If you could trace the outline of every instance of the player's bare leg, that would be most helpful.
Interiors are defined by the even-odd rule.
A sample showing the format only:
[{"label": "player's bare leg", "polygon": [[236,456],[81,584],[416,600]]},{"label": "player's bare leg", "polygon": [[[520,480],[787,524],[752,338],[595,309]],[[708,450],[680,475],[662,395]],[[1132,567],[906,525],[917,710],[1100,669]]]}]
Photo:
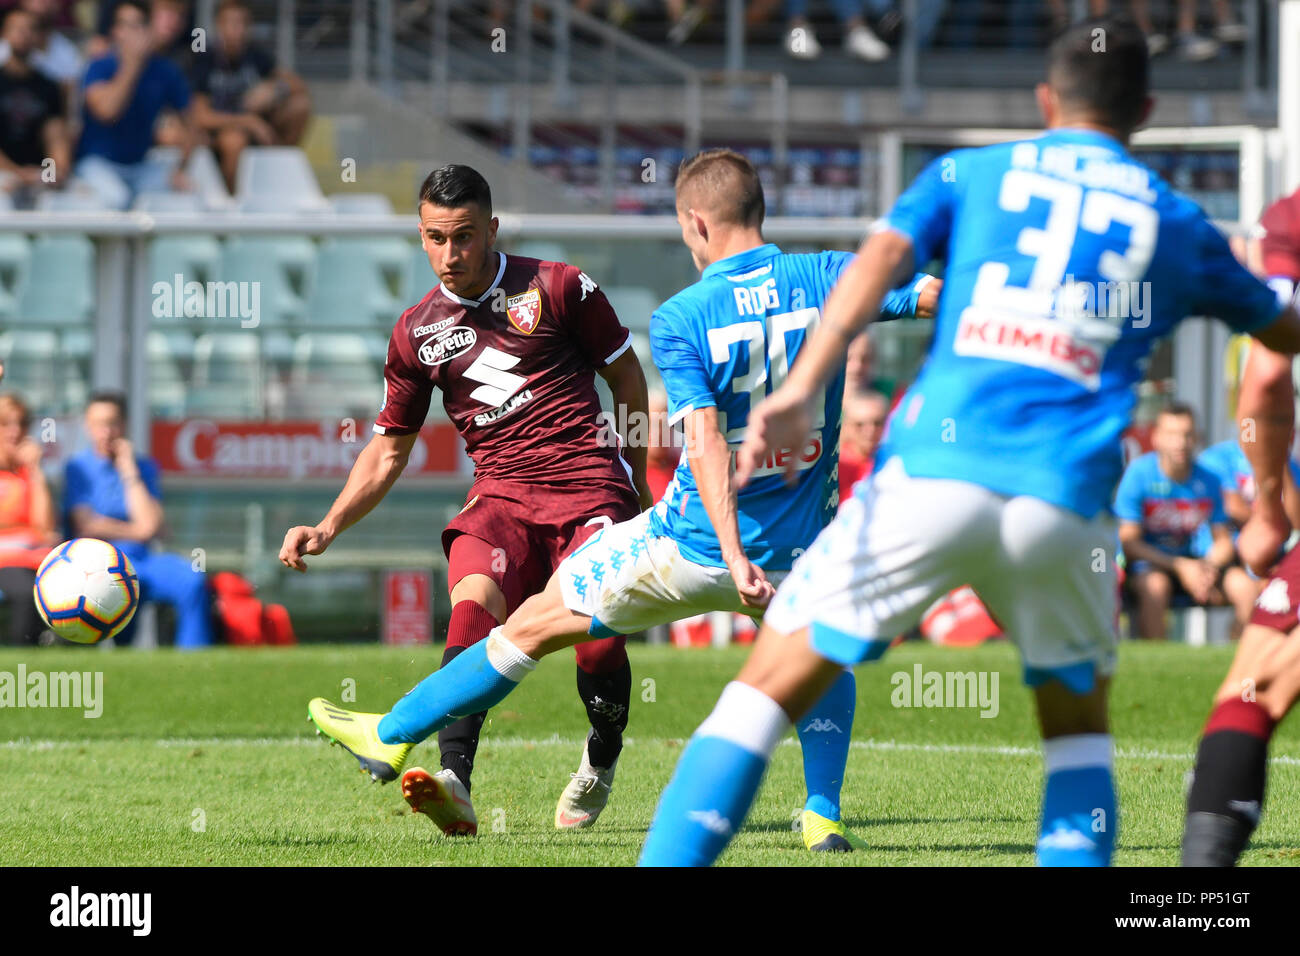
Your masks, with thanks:
[{"label": "player's bare leg", "polygon": [[1258,823],[1262,809],[1266,783],[1268,745],[1274,730],[1300,696],[1300,634],[1293,630],[1290,634],[1258,624],[1250,624],[1244,629],[1235,659],[1218,691],[1198,749],[1182,844],[1183,866],[1234,866]]},{"label": "player's bare leg", "polygon": [[1229,567],[1224,574],[1222,590],[1226,600],[1234,609],[1233,637],[1239,637],[1250,618],[1256,600],[1263,586],[1263,582],[1252,578],[1241,567]]},{"label": "player's bare leg", "polygon": [[1169,574],[1161,570],[1151,569],[1138,572],[1134,575],[1132,587],[1136,597],[1137,607],[1136,616],[1137,636],[1143,639],[1164,640],[1166,636],[1165,616],[1170,604],[1173,592],[1173,583]]}]

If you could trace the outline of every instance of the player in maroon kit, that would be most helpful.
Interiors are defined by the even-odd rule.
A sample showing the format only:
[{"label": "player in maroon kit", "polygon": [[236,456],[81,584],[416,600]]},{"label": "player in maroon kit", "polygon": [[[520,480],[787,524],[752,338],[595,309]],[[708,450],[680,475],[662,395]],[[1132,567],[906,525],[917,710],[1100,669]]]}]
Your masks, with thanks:
[{"label": "player in maroon kit", "polygon": [[[427,414],[434,388],[441,390],[444,408],[465,441],[476,472],[464,508],[442,533],[453,609],[442,666],[483,638],[526,598],[542,589],[561,559],[601,527],[625,521],[653,503],[646,479],[646,448],[621,448],[603,421],[593,375],[601,374],[627,421],[645,421],[647,385],[628,333],[593,280],[574,266],[502,254],[493,249],[497,228],[487,181],[467,165],[447,165],[430,173],[421,188],[418,205],[422,243],[441,283],[400,317],[391,337],[385,371],[384,398],[370,442],[359,455],[343,491],[318,526],[290,528],[279,555],[283,565],[302,571],[305,555],[321,554],[341,532],[372,510],[400,474]],[[621,748],[628,715],[631,678],[623,637],[615,637],[577,646],[577,684],[591,723],[581,766],[612,770]],[[463,718],[438,733],[442,771],[432,775],[411,769],[418,793],[412,803],[447,833],[476,834],[477,822],[469,798],[471,773],[484,713]],[[394,779],[401,766],[367,767],[376,779]]]},{"label": "player in maroon kit", "polygon": [[[1251,514],[1238,539],[1238,552],[1243,562],[1267,580],[1241,638],[1231,668],[1218,690],[1197,753],[1182,842],[1183,866],[1234,866],[1260,819],[1264,801],[1269,744],[1275,729],[1300,697],[1300,545],[1278,561],[1276,557],[1292,531],[1283,502],[1283,483],[1295,424],[1291,356],[1277,354],[1252,341],[1236,410],[1243,429],[1240,443],[1254,471],[1256,495]],[[1262,263],[1267,283],[1278,292],[1280,304],[1294,303],[1300,279],[1300,195],[1299,191],[1270,205],[1263,216]]]}]

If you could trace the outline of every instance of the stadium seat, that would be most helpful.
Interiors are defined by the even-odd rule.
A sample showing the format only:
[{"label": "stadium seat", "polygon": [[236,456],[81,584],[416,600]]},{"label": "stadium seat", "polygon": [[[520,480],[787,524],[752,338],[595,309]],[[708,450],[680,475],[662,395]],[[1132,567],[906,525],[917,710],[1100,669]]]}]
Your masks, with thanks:
[{"label": "stadium seat", "polygon": [[560,244],[552,241],[540,240],[524,240],[513,248],[508,250],[511,254],[547,261],[556,261],[563,262],[567,261],[566,249]]},{"label": "stadium seat", "polygon": [[363,215],[374,216],[391,215],[393,211],[392,204],[388,197],[382,194],[356,193],[345,193],[328,196],[328,201],[335,213],[342,215]]},{"label": "stadium seat", "polygon": [[401,270],[409,267],[408,246],[402,239],[363,238],[332,238],[324,240],[319,247],[314,291],[308,306],[306,322],[312,328],[366,329],[392,326],[405,306],[396,293],[407,284]]},{"label": "stadium seat", "polygon": [[192,360],[194,345],[192,338],[185,332],[162,332],[154,331],[149,334],[147,343],[149,376],[149,406],[153,415],[165,418],[182,418],[186,412],[188,392],[188,377],[185,370]]},{"label": "stadium seat", "polygon": [[225,281],[259,282],[261,325],[281,325],[302,320],[306,313],[306,302],[312,294],[315,276],[316,247],[310,240],[300,236],[268,237],[232,237],[224,246],[221,267],[221,278]]},{"label": "stadium seat", "polygon": [[185,174],[192,184],[196,193],[201,197],[206,207],[211,210],[225,210],[233,207],[233,201],[226,186],[217,161],[210,149],[203,145],[194,149],[185,168]]},{"label": "stadium seat", "polygon": [[78,190],[73,187],[55,192],[46,190],[38,195],[35,210],[43,212],[108,212],[108,208],[95,194]]},{"label": "stadium seat", "polygon": [[650,289],[638,287],[624,287],[613,286],[601,288],[622,323],[632,330],[643,331],[648,330],[650,322],[651,315],[661,302],[660,298]]},{"label": "stadium seat", "polygon": [[305,153],[296,147],[248,147],[240,155],[238,167],[236,200],[241,211],[256,212],[295,212],[330,211],[330,206],[323,196]]},{"label": "stadium seat", "polygon": [[432,269],[426,252],[421,244],[417,242],[411,248],[409,255],[410,268],[406,278],[406,287],[402,296],[403,302],[408,307],[417,303],[432,289],[438,285],[440,281]]},{"label": "stadium seat", "polygon": [[31,262],[31,245],[24,235],[16,233],[0,233],[0,320],[12,320],[17,317],[19,306],[28,278]]},{"label": "stadium seat", "polygon": [[[205,283],[219,279],[222,260],[222,249],[220,244],[212,235],[178,235],[164,234],[152,239],[149,251],[149,279],[151,290],[155,283],[164,283],[170,287],[174,284],[176,275],[180,274],[182,283],[192,282]],[[194,321],[182,315],[166,315],[159,316],[155,314],[155,323]]]},{"label": "stadium seat", "polygon": [[291,417],[310,416],[315,417],[356,413],[367,415],[376,412],[382,397],[382,366],[375,360],[373,347],[365,336],[339,333],[312,333],[299,336],[295,342],[286,398],[286,413]]},{"label": "stadium seat", "polygon": [[19,391],[31,408],[44,411],[59,405],[61,376],[66,373],[62,367],[58,338],[55,332],[28,328],[0,333],[0,362],[4,362],[5,372],[4,389]]},{"label": "stadium seat", "polygon": [[202,212],[206,205],[197,193],[175,192],[149,192],[138,195],[132,205],[132,210],[155,213],[177,213],[194,214]]},{"label": "stadium seat", "polygon": [[195,340],[193,384],[189,390],[187,413],[198,414],[236,419],[261,417],[264,406],[264,379],[259,336],[245,332],[205,333]]},{"label": "stadium seat", "polygon": [[40,235],[32,244],[29,276],[20,304],[18,317],[22,320],[54,324],[76,324],[90,321],[94,304],[95,276],[95,250],[91,240],[82,235],[62,234]]}]

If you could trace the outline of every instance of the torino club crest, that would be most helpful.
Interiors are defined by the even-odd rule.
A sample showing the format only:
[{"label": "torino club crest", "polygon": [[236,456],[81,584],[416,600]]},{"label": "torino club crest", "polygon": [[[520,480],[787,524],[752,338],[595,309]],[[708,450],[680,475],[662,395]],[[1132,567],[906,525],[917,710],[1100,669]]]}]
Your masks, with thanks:
[{"label": "torino club crest", "polygon": [[524,293],[506,298],[506,309],[509,320],[514,327],[526,334],[530,334],[535,330],[540,320],[541,304],[541,294],[538,288],[531,288]]}]

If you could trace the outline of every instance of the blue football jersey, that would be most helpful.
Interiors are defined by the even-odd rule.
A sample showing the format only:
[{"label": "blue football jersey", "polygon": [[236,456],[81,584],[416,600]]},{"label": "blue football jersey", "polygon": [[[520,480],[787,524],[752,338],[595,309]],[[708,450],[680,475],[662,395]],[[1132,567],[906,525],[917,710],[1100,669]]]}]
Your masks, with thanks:
[{"label": "blue football jersey", "polygon": [[[715,406],[732,455],[744,438],[750,410],[784,381],[797,354],[820,323],[822,304],[854,254],[842,252],[787,254],[771,243],[717,261],[704,269],[699,281],[668,299],[652,315],[650,337],[654,362],[662,374],[668,398],[670,422],[676,423],[693,410]],[[784,484],[785,454],[774,455],[738,495],[738,521],[742,544],[750,560],[767,570],[786,570],[834,516],[838,504],[837,463],[844,374],[842,367],[819,398],[813,434],[798,456],[798,483],[793,489]],[[720,547],[684,453],[670,484],[650,517],[651,534],[671,536],[689,561],[723,568]],[[882,306],[882,320],[915,313],[917,276],[906,286],[891,292]]]},{"label": "blue football jersey", "polygon": [[1173,555],[1187,557],[1203,557],[1212,542],[1209,526],[1227,523],[1222,501],[1222,489],[1218,475],[1198,463],[1194,463],[1186,480],[1179,482],[1167,476],[1161,469],[1156,452],[1149,452],[1133,460],[1124,473],[1116,491],[1113,509],[1119,520],[1141,524],[1143,541]]},{"label": "blue football jersey", "polygon": [[950,152],[927,167],[896,204],[882,224],[911,238],[918,266],[940,257],[946,262],[945,281],[928,361],[895,412],[877,462],[899,454],[909,475],[968,480],[1005,495],[1030,495],[1090,517],[1106,506],[1122,470],[1121,431],[1127,426],[1151,348],[1186,316],[1218,316],[1239,332],[1265,327],[1279,312],[1276,295],[1237,262],[1224,239],[1196,204],[1175,192],[1110,136],[1093,130],[1056,129],[1029,140]]},{"label": "blue football jersey", "polygon": [[[1197,464],[1208,469],[1219,478],[1224,492],[1237,492],[1249,504],[1255,502],[1256,492],[1253,470],[1239,442],[1234,439],[1229,439],[1206,448],[1198,457]],[[1293,478],[1300,485],[1300,465],[1293,457],[1287,463]]]}]

